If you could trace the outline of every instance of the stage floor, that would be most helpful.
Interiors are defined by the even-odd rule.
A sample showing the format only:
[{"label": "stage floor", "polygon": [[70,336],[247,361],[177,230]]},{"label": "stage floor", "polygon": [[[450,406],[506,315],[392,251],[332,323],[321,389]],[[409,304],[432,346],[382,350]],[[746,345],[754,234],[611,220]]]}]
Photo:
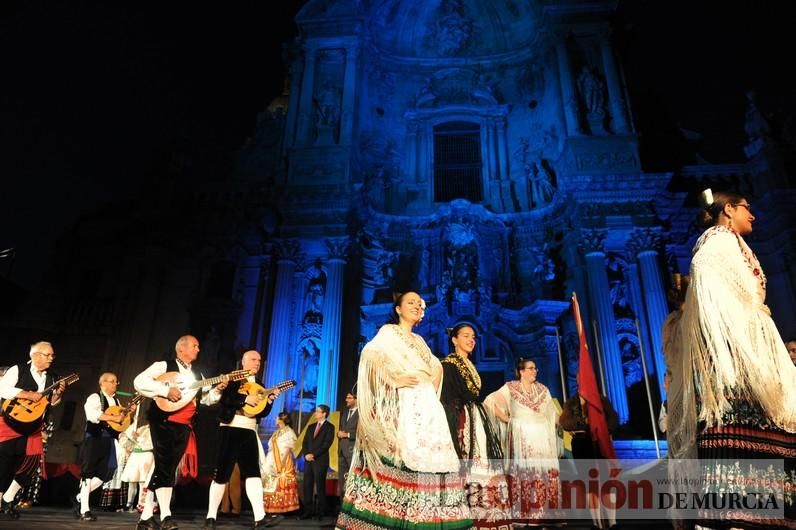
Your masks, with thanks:
[{"label": "stage floor", "polygon": [[[17,520],[9,520],[4,514],[0,516],[0,528],[9,528],[29,530],[53,530],[83,528],[92,528],[107,530],[132,529],[139,518],[138,514],[106,512],[96,512],[97,522],[81,522],[76,520],[71,510],[64,508],[37,507],[21,511],[21,517]],[[299,520],[294,516],[288,516],[273,528],[296,530],[334,528],[335,517],[328,516],[320,520]],[[189,511],[179,511],[174,514],[175,521],[179,524],[181,529],[201,529],[204,522],[205,512]],[[624,530],[646,529],[651,530],[670,530],[671,526],[667,521],[626,521],[619,524],[618,528]],[[217,523],[218,528],[237,529],[250,528],[252,523],[252,514],[244,512],[239,518],[220,518]],[[592,524],[586,521],[571,521],[565,528],[576,530],[589,530]]]}]

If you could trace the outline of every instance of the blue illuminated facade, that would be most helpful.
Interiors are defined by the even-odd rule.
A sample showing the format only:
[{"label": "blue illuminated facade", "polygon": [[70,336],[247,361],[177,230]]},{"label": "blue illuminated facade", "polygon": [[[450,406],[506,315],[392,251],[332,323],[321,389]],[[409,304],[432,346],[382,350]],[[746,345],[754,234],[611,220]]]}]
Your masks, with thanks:
[{"label": "blue illuminated facade", "polygon": [[708,186],[752,194],[759,217],[751,240],[769,279],[769,305],[783,335],[796,334],[794,257],[796,250],[794,200],[780,152],[751,96],[748,102],[746,162],[733,164],[675,167],[665,172],[644,172],[630,104],[609,23],[616,2],[571,0],[309,0],[298,15],[299,37],[284,50],[291,70],[285,89],[259,117],[256,135],[239,151],[233,177],[201,180],[190,174],[154,184],[137,208],[117,209],[116,218],[83,219],[56,254],[51,284],[19,320],[34,329],[57,330],[60,352],[86,352],[81,374],[99,366],[118,372],[123,385],[152,361],[162,359],[183,331],[193,332],[201,342],[200,360],[210,374],[231,368],[237,354],[251,347],[264,353],[266,384],[295,378],[299,388],[281,395],[276,407],[305,415],[321,402],[335,409],[355,382],[359,351],[389,317],[393,291],[416,289],[429,305],[418,331],[440,357],[448,352],[446,329],[467,321],[479,335],[474,359],[488,392],[510,379],[519,356],[536,360],[542,380],[559,399],[576,391],[578,343],[568,304],[573,290],[579,297],[591,352],[603,360],[599,378],[630,436],[652,437],[643,367],[647,370],[656,413],[665,370],[660,328],[668,312],[666,293],[673,272],[687,272],[696,230],[694,193]]}]

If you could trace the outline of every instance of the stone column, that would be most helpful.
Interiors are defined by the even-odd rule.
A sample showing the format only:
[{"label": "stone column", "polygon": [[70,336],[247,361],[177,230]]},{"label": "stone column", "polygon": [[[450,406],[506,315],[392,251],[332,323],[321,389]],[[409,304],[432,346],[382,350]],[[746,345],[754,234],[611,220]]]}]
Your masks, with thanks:
[{"label": "stone column", "polygon": [[344,272],[349,246],[349,238],[335,238],[325,240],[328,256],[326,263],[327,284],[323,302],[323,322],[320,346],[321,350],[318,373],[317,404],[327,404],[331,410],[337,410],[337,401],[341,337],[341,324]]},{"label": "stone column", "polygon": [[646,366],[649,373],[656,373],[656,365],[653,359],[653,349],[651,346],[650,330],[645,307],[643,292],[639,270],[634,253],[628,253],[628,268],[626,272],[629,280],[629,295],[635,314],[639,321],[640,331],[641,335],[639,339],[643,346],[645,357]]},{"label": "stone column", "polygon": [[[294,285],[297,262],[302,256],[302,250],[299,241],[294,239],[279,240],[276,245],[277,261],[276,282],[269,339],[268,355],[266,359],[265,382],[267,386],[273,386],[289,377],[289,352],[292,326],[291,317],[292,313],[291,308],[294,302]],[[283,402],[275,405],[279,411],[283,408]]]},{"label": "stone column", "polygon": [[342,145],[350,145],[352,141],[355,101],[355,96],[357,85],[357,75],[358,49],[355,44],[345,50],[345,64],[342,108],[340,128],[340,138],[339,143]]},{"label": "stone column", "polygon": [[607,31],[600,36],[600,43],[604,72],[606,81],[609,100],[609,106],[611,113],[613,132],[619,134],[627,134],[631,132],[626,111],[622,88],[610,38],[610,34]]},{"label": "stone column", "polygon": [[[609,283],[605,263],[606,256],[602,246],[607,233],[603,230],[584,230],[581,248],[586,260],[589,297],[589,305],[597,325],[597,335],[596,340],[599,344],[605,377],[606,393],[618,414],[620,423],[626,423],[629,417],[629,410],[621,358],[616,331],[616,322],[609,290]],[[599,369],[595,364],[596,378],[600,378]],[[584,322],[584,326],[592,326],[592,322]]]},{"label": "stone column", "polygon": [[314,115],[313,99],[315,66],[316,60],[317,50],[308,47],[305,52],[303,77],[301,87],[298,127],[295,144],[304,145],[311,143],[311,137],[312,119]]},{"label": "stone column", "polygon": [[258,330],[256,325],[259,316],[257,309],[259,303],[260,281],[262,276],[261,261],[260,256],[249,256],[241,270],[239,284],[239,290],[241,298],[242,311],[238,321],[237,342],[245,348],[254,348],[257,341]]},{"label": "stone column", "polygon": [[288,106],[288,118],[286,126],[284,148],[286,149],[293,146],[296,142],[296,129],[297,123],[301,110],[299,106],[299,101],[301,82],[300,77],[302,73],[302,69],[297,59],[290,67],[290,90]]},{"label": "stone column", "polygon": [[556,38],[556,52],[559,74],[559,80],[561,88],[561,94],[566,126],[566,131],[569,136],[573,136],[580,135],[580,130],[577,109],[577,98],[564,35],[561,35]]},{"label": "stone column", "polygon": [[661,397],[664,395],[663,380],[666,369],[662,346],[662,327],[668,313],[668,306],[661,276],[657,249],[661,246],[661,236],[659,232],[651,229],[636,229],[631,236],[629,244],[637,249],[637,253],[643,296],[645,303],[647,320],[649,324],[651,342],[644,346],[650,349],[653,360]]}]

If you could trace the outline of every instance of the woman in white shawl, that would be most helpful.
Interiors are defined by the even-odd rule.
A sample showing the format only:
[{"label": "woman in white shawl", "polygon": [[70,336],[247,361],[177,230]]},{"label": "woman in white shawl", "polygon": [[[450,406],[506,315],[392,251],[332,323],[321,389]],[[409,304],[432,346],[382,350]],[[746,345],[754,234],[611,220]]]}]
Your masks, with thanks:
[{"label": "woman in white shawl", "polygon": [[383,326],[378,333],[363,349],[359,366],[357,387],[360,416],[353,458],[336,527],[361,529],[390,528],[417,528],[421,523],[424,529],[459,530],[469,529],[471,523],[465,503],[463,476],[459,472],[459,459],[454,449],[443,408],[438,398],[443,372],[440,362],[431,352],[423,339],[411,331],[423,317],[425,304],[417,293],[407,292],[397,297],[393,305],[395,323]]},{"label": "woman in white shawl", "polygon": [[264,485],[264,506],[267,514],[279,514],[299,510],[299,501],[295,467],[292,452],[295,446],[297,437],[292,428],[290,416],[283,412],[278,414],[276,421],[277,429],[272,435],[268,443],[268,451],[263,469]]},{"label": "woman in white shawl", "polygon": [[[534,360],[519,358],[515,370],[518,380],[508,382],[496,392],[494,412],[498,419],[507,425],[506,438],[506,467],[510,477],[509,483],[515,522],[532,523],[536,525],[555,522],[560,516],[557,512],[559,501],[559,473],[557,423],[559,414],[548,388],[537,380],[538,369]],[[538,488],[537,484],[544,484],[545,488]]]},{"label": "woman in white shawl", "polygon": [[[743,238],[751,233],[755,218],[747,200],[739,194],[703,192],[704,209],[698,219],[707,228],[696,243],[690,269],[690,283],[680,321],[670,334],[681,344],[668,353],[667,359],[674,375],[669,397],[668,438],[673,458],[697,457],[706,462],[702,467],[700,484],[712,484],[703,493],[718,491],[733,493],[732,469],[726,469],[718,459],[734,462],[744,458],[747,465],[754,458],[785,459],[786,471],[793,478],[793,463],[796,456],[796,370],[765,305],[766,278],[758,260]],[[716,514],[722,521],[700,521],[703,528],[725,527],[746,528],[748,524],[756,524],[755,528],[793,528],[793,503],[785,502],[785,519],[763,519],[753,513],[736,511]],[[758,483],[762,492],[767,469],[751,466],[746,472],[744,489]],[[784,493],[781,486],[778,492],[780,502]]]}]

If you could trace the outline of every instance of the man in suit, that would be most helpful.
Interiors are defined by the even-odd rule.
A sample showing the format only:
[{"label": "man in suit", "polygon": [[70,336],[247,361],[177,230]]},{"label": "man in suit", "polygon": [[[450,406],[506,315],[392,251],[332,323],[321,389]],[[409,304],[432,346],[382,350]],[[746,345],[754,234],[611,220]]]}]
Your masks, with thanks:
[{"label": "man in suit", "polygon": [[[329,450],[335,437],[334,426],[327,420],[330,408],[322,404],[317,406],[315,413],[316,421],[315,427],[309,426],[304,438],[302,446],[302,451],[305,457],[304,478],[304,510],[300,518],[307,519],[314,514],[318,520],[324,515],[326,508],[326,478],[329,465]],[[317,489],[317,509],[313,510],[313,490]]]},{"label": "man in suit", "polygon": [[338,440],[338,481],[340,500],[341,504],[343,499],[345,490],[345,484],[351,464],[358,423],[357,396],[353,390],[346,395],[345,401],[347,410],[341,412],[340,423],[340,429],[337,434]]}]

